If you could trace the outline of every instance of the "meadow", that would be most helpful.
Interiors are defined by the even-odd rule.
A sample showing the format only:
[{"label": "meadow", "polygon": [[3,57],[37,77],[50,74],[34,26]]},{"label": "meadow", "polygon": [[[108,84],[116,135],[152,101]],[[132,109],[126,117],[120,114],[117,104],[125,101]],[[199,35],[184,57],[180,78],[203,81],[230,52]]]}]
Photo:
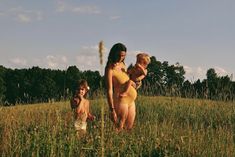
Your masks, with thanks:
[{"label": "meadow", "polygon": [[225,156],[230,157],[235,156],[235,102],[225,102],[195,99],[186,99],[174,97],[149,97],[139,96],[136,101],[137,115],[134,128],[131,132],[122,132],[118,134],[114,131],[112,124],[109,118],[107,105],[105,99],[91,100],[91,105],[92,113],[96,115],[96,120],[92,122],[88,122],[88,132],[86,136],[77,140],[73,125],[73,118],[69,103],[68,101],[64,102],[57,102],[45,104],[23,105],[19,105],[12,107],[0,107],[0,156],[5,157],[21,156],[60,157],[67,156],[71,157],[78,156],[101,156],[101,107],[103,104],[105,108],[104,123],[104,150],[105,156],[160,156],[178,156],[183,157],[200,156],[219,156],[217,157]]}]

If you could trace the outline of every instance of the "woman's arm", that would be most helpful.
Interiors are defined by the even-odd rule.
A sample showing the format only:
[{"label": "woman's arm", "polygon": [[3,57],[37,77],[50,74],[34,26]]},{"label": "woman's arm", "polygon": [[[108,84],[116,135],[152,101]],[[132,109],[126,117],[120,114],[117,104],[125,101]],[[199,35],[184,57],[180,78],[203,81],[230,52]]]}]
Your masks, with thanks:
[{"label": "woman's arm", "polygon": [[106,84],[107,82],[107,97],[108,103],[110,110],[114,109],[113,96],[113,88],[112,75],[112,71],[113,70],[109,69],[107,71]]},{"label": "woman's arm", "polygon": [[115,124],[117,121],[117,116],[114,108],[113,95],[113,84],[112,75],[112,71],[109,67],[106,72],[106,76],[107,92],[107,99],[108,103],[111,113],[111,119]]}]

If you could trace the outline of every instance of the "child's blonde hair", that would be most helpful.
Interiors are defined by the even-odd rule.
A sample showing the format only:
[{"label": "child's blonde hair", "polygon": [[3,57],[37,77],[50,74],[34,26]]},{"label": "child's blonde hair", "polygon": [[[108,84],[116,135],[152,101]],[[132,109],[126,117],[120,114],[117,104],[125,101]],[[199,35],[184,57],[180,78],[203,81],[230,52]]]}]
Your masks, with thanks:
[{"label": "child's blonde hair", "polygon": [[149,64],[151,60],[150,61],[150,56],[146,53],[141,53],[137,54],[136,58],[137,56],[137,63],[141,63],[139,62],[143,61],[148,64]]}]

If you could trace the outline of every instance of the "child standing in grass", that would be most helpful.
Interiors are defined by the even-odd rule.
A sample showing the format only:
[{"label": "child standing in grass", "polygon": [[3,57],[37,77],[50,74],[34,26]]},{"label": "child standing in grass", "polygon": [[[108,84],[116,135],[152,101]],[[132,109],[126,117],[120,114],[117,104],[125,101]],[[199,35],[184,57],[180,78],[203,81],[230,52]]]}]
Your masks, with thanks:
[{"label": "child standing in grass", "polygon": [[148,54],[144,53],[140,53],[135,57],[137,58],[135,66],[129,69],[127,73],[129,74],[130,78],[130,79],[127,83],[127,85],[124,91],[120,95],[121,97],[126,96],[131,85],[137,89],[142,85],[142,80],[146,77],[147,73],[147,67],[150,62],[150,58]]},{"label": "child standing in grass", "polygon": [[74,125],[77,135],[78,136],[80,136],[86,133],[87,125],[87,119],[92,121],[96,118],[90,112],[90,103],[88,99],[86,99],[87,93],[89,91],[89,87],[87,81],[85,80],[80,80],[78,84],[74,95],[70,102],[71,106],[72,110],[73,108],[75,120]]}]

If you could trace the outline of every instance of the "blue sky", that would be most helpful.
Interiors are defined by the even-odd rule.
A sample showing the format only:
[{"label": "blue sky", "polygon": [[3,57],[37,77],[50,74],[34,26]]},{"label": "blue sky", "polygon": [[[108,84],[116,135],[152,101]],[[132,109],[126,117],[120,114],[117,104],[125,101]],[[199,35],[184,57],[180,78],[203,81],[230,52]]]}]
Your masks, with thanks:
[{"label": "blue sky", "polygon": [[0,0],[0,65],[11,68],[28,68],[34,66],[38,66],[42,68],[61,69],[65,69],[71,65],[75,65],[81,70],[99,70],[98,47],[99,41],[103,40],[105,45],[105,62],[110,48],[117,42],[121,42],[126,45],[128,50],[126,60],[127,65],[135,62],[135,55],[141,51],[147,52],[161,62],[167,61],[171,64],[180,63],[186,70],[186,79],[193,81],[206,78],[206,71],[210,68],[214,68],[220,76],[235,74],[235,56],[234,52],[235,48],[235,1],[231,0],[148,0],[121,0],[117,1],[103,0],[44,0],[39,1],[21,0]]}]

